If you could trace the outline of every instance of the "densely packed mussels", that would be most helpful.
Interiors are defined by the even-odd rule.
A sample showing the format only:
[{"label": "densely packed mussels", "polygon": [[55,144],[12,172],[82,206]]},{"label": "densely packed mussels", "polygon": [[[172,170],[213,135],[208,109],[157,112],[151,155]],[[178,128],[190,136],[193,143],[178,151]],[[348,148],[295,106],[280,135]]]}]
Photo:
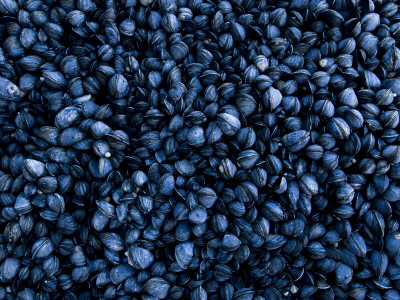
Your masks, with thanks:
[{"label": "densely packed mussels", "polygon": [[181,299],[202,300],[347,299],[400,300],[400,142],[399,131],[400,79],[400,12],[397,0],[234,0],[0,0],[0,299],[40,300],[61,299]]}]

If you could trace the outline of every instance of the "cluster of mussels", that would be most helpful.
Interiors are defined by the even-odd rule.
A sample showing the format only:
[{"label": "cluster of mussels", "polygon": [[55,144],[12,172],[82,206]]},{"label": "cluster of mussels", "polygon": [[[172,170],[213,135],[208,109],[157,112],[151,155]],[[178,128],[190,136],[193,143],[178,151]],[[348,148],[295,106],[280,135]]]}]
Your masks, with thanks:
[{"label": "cluster of mussels", "polygon": [[400,12],[397,0],[14,0],[0,0],[0,299],[20,300],[85,299],[149,300],[166,299],[216,300],[341,299],[400,300],[400,141],[399,132],[400,82]]}]

